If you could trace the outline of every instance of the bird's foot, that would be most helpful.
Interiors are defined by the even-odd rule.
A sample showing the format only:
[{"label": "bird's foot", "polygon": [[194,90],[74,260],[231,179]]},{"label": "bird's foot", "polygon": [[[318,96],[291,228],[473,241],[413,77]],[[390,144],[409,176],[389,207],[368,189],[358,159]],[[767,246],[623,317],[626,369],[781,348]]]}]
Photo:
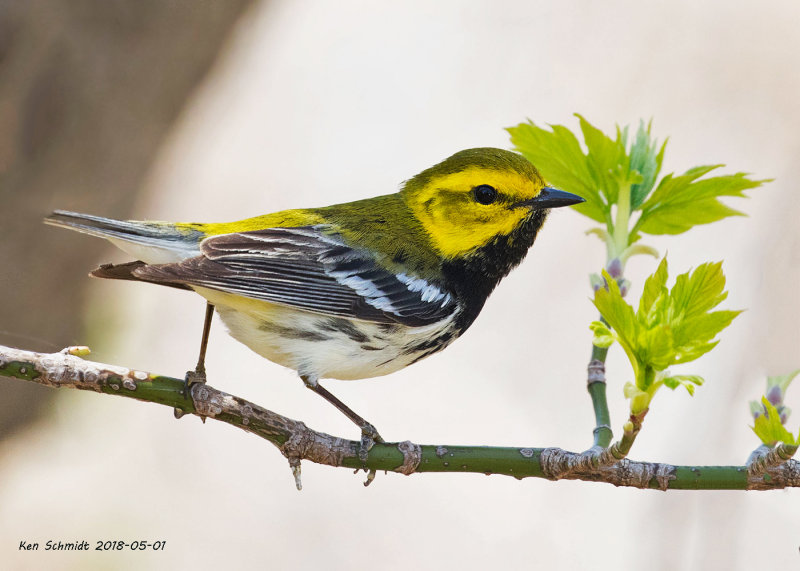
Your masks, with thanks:
[{"label": "bird's foot", "polygon": [[[191,392],[193,385],[206,384],[206,374],[204,370],[198,369],[187,371],[184,380],[184,385],[181,391],[182,396],[187,400],[191,400]],[[174,415],[177,420],[184,416],[186,411],[179,407],[174,407]]]},{"label": "bird's foot", "polygon": [[362,463],[366,463],[368,456],[368,454],[372,447],[377,443],[381,444],[385,442],[376,429],[371,423],[365,422],[361,427],[361,438],[358,456]]},{"label": "bird's foot", "polygon": [[206,374],[205,370],[199,370],[197,369],[192,371],[187,371],[184,380],[184,384],[183,395],[187,397],[190,396],[190,392],[193,385],[198,384],[205,384],[207,380]]},{"label": "bird's foot", "polygon": [[[372,447],[377,443],[385,443],[385,441],[378,432],[376,428],[369,422],[365,422],[361,427],[362,434],[358,454],[362,464],[366,465],[368,454]],[[365,487],[370,485],[375,478],[376,474],[376,469],[367,469],[365,465],[363,469],[367,472],[367,478],[364,483]]]}]

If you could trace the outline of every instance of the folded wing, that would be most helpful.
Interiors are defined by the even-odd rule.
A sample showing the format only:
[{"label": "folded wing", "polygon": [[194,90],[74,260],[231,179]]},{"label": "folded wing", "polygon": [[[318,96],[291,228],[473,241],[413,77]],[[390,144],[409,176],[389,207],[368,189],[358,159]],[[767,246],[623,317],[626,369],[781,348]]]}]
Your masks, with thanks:
[{"label": "folded wing", "polygon": [[368,251],[350,247],[335,235],[325,234],[323,226],[276,228],[210,237],[200,243],[201,255],[175,263],[142,266],[133,270],[133,275],[142,280],[170,285],[198,286],[320,313],[381,323],[398,323],[410,326],[421,326],[437,322],[453,314],[457,307],[456,300],[437,285],[420,278],[391,272],[376,264],[374,256]]}]

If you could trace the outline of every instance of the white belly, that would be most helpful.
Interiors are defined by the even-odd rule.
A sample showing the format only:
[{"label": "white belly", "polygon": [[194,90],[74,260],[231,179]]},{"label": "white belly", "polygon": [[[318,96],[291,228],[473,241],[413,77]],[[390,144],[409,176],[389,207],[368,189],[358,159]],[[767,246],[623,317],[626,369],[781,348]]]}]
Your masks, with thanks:
[{"label": "white belly", "polygon": [[386,325],[325,315],[260,301],[252,300],[198,287],[198,292],[216,306],[217,311],[233,337],[267,359],[297,371],[302,376],[348,380],[374,377],[389,374],[444,348],[456,337],[452,318],[421,327],[409,327],[399,324]]}]

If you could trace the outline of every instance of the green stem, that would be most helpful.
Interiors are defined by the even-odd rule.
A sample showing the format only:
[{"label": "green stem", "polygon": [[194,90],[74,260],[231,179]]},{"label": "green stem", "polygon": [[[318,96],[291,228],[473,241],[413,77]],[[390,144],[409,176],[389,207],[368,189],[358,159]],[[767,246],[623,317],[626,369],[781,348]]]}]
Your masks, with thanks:
[{"label": "green stem", "polygon": [[618,258],[628,246],[629,232],[628,228],[631,212],[631,184],[624,184],[619,190],[616,215],[616,219],[614,227],[614,240],[616,251],[613,255]]},{"label": "green stem", "polygon": [[590,369],[597,366],[597,364],[602,365],[602,380],[591,375],[587,383],[587,389],[591,397],[595,418],[595,424],[593,445],[607,448],[613,440],[613,432],[611,428],[611,423],[610,414],[607,402],[607,391],[604,370],[608,348],[602,348],[593,346],[590,364]]}]

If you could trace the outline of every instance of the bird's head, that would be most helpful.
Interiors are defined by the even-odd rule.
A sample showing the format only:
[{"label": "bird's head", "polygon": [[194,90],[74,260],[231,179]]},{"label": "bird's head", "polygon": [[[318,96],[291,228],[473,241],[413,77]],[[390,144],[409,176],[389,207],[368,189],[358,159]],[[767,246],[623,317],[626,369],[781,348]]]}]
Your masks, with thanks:
[{"label": "bird's head", "polygon": [[401,193],[406,203],[427,233],[439,254],[446,258],[455,258],[487,245],[495,238],[510,235],[536,217],[539,225],[544,218],[542,214],[546,209],[583,202],[583,199],[573,194],[547,187],[541,175],[529,161],[517,153],[495,148],[476,148],[461,151],[417,175],[405,183]]}]

